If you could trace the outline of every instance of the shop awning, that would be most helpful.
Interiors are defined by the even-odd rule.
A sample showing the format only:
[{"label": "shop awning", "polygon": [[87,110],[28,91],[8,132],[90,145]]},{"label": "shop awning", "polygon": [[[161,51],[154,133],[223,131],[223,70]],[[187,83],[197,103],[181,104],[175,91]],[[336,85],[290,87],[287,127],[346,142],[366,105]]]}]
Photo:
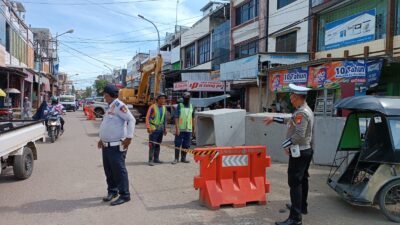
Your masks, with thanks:
[{"label": "shop awning", "polygon": [[0,67],[0,73],[4,74],[2,75],[9,73],[10,75],[14,75],[26,78],[27,76],[24,72],[18,69],[10,67]]}]

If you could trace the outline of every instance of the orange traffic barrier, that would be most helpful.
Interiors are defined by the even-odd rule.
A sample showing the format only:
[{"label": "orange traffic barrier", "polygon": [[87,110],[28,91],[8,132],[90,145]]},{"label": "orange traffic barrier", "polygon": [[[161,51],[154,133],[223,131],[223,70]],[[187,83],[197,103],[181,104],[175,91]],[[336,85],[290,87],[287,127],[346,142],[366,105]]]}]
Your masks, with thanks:
[{"label": "orange traffic barrier", "polygon": [[86,119],[91,120],[96,120],[96,119],[93,109],[90,107],[88,107],[87,110],[88,114],[88,118]]},{"label": "orange traffic barrier", "polygon": [[270,183],[266,177],[266,168],[271,166],[271,158],[266,155],[266,146],[241,146],[239,147],[225,147],[205,148],[195,149],[195,152],[204,152],[215,151],[215,155],[204,155],[200,154],[194,156],[195,161],[200,163],[200,175],[194,178],[194,188],[199,190],[199,198],[200,204],[214,210],[218,209],[223,205],[233,205],[233,207],[244,207],[248,203],[253,202],[264,205],[267,201],[266,195],[270,190]]}]

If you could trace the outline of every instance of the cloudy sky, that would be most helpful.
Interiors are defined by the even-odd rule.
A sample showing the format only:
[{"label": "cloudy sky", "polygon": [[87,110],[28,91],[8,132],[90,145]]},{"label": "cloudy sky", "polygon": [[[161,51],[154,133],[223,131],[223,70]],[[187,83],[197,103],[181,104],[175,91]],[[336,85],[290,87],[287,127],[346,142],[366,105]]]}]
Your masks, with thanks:
[{"label": "cloudy sky", "polygon": [[[104,64],[112,68],[126,67],[127,62],[139,51],[146,52],[157,48],[157,35],[153,26],[149,23],[136,16],[140,14],[156,23],[160,31],[163,40],[165,33],[174,31],[177,0],[21,0],[26,9],[26,21],[33,27],[39,27],[50,28],[53,36],[74,28],[74,33],[61,36],[59,46],[60,70],[72,75],[79,74],[73,77],[79,89],[91,85],[97,75],[105,73],[109,71]],[[209,0],[180,0],[178,8],[178,25],[190,26],[202,17],[200,10]]]}]

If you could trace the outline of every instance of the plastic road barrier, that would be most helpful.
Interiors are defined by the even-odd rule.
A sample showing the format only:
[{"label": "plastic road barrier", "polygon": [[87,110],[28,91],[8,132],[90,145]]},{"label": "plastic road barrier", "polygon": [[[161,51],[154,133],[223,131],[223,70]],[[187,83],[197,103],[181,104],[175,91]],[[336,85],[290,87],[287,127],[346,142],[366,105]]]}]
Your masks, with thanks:
[{"label": "plastic road barrier", "polygon": [[266,146],[241,146],[239,147],[225,147],[205,148],[195,149],[196,152],[204,152],[215,151],[215,155],[209,155],[195,154],[194,158],[196,162],[200,162],[200,175],[194,178],[194,188],[199,190],[199,198],[200,204],[214,210],[218,209],[223,205],[233,205],[233,207],[244,207],[247,203],[254,202],[265,206],[267,200],[266,195],[270,190],[270,183],[266,177],[266,168],[271,166],[271,158],[266,155]]}]

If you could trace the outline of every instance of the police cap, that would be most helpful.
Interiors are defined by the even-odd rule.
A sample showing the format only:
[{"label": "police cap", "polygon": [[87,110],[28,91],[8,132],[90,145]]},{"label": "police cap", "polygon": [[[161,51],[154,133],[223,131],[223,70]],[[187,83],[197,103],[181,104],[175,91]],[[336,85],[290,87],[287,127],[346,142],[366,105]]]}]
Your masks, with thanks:
[{"label": "police cap", "polygon": [[110,95],[110,96],[114,98],[118,97],[119,91],[119,89],[113,84],[107,84],[104,89],[103,94],[106,93]]},{"label": "police cap", "polygon": [[289,84],[289,88],[291,93],[297,94],[300,95],[307,95],[307,92],[311,90],[311,89],[306,87],[300,86],[293,84]]},{"label": "police cap", "polygon": [[165,95],[167,94],[162,93],[158,94],[157,99],[157,100],[162,97],[166,97],[164,98],[168,97]]}]

